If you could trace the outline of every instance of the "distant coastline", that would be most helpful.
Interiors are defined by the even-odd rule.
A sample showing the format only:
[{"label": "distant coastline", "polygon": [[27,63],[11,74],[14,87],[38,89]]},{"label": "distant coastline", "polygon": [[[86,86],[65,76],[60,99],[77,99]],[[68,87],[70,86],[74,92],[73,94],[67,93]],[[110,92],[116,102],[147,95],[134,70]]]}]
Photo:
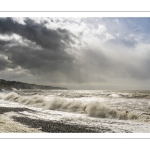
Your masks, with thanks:
[{"label": "distant coastline", "polygon": [[66,89],[68,88],[60,87],[56,87],[44,85],[40,85],[34,84],[25,83],[17,81],[7,81],[3,79],[0,79],[0,89],[12,90],[13,88],[18,89]]}]

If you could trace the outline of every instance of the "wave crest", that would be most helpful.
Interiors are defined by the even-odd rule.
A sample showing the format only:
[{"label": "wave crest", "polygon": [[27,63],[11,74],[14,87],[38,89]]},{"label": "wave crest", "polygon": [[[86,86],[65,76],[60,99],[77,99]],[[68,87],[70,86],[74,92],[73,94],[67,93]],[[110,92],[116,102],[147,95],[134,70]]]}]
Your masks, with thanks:
[{"label": "wave crest", "polygon": [[137,119],[138,117],[138,115],[134,112],[132,112],[120,111],[114,108],[112,108],[106,105],[101,103],[98,101],[93,101],[91,102],[71,99],[67,99],[56,97],[52,99],[50,99],[46,101],[44,97],[44,96],[39,95],[27,96],[22,96],[14,92],[11,92],[3,97],[4,100],[8,100],[20,103],[27,105],[39,107],[46,109],[63,111],[74,112],[78,113],[82,113],[86,114],[91,117],[109,118],[126,119]]}]

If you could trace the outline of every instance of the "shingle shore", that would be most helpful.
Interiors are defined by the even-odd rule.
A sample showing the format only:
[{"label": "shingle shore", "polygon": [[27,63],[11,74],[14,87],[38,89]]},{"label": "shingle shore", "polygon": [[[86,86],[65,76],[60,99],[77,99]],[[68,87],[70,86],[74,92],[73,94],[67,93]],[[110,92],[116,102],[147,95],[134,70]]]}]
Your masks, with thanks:
[{"label": "shingle shore", "polygon": [[[112,131],[108,128],[102,128],[97,131],[97,129],[96,128],[88,127],[89,126],[74,124],[76,125],[70,124],[66,124],[65,122],[59,121],[55,121],[40,119],[38,118],[34,119],[30,118],[27,116],[12,116],[12,118],[14,121],[27,126],[29,128],[34,128],[39,130],[43,132],[54,133],[95,133],[99,132],[100,133],[110,132]],[[16,108],[10,107],[0,107],[0,114],[4,114],[8,112],[16,112],[18,113],[22,111],[34,112],[36,111],[26,108],[22,108],[14,107]]]},{"label": "shingle shore", "polygon": [[37,119],[33,119],[26,117],[15,117],[17,116],[13,117],[14,121],[16,121],[22,124],[27,125],[32,128],[38,128],[42,131],[44,132],[57,133],[93,133],[97,131],[90,129],[87,128],[87,127],[79,125],[69,125],[62,122],[47,121],[45,120]]}]

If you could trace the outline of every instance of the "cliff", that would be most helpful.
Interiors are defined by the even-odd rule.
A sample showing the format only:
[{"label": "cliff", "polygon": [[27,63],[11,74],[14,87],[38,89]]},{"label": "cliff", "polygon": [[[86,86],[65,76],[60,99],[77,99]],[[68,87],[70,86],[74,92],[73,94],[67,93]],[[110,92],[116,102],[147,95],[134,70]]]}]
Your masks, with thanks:
[{"label": "cliff", "polygon": [[43,85],[30,84],[16,81],[5,81],[7,80],[0,79],[0,89],[10,89],[14,88],[19,89],[65,89],[67,88],[59,87],[55,87]]}]

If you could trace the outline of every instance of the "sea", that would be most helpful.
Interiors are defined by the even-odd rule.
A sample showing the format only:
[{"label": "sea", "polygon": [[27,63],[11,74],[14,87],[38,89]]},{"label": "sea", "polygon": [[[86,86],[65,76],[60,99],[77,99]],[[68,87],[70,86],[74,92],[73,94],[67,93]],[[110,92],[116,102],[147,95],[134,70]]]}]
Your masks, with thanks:
[{"label": "sea", "polygon": [[32,89],[26,90],[22,90],[12,89],[12,91],[7,91],[3,89],[0,92],[0,107],[17,107],[21,108],[23,107],[28,108],[31,110],[37,110],[33,112],[31,111],[22,111],[17,115],[23,115],[27,116],[31,118],[35,118],[53,121],[56,122],[62,122],[66,124],[75,125],[83,125],[87,127],[92,128],[98,133],[102,131],[109,133],[150,133],[150,91],[134,91],[128,90],[124,91],[110,90],[44,90],[38,89],[30,90]]}]

